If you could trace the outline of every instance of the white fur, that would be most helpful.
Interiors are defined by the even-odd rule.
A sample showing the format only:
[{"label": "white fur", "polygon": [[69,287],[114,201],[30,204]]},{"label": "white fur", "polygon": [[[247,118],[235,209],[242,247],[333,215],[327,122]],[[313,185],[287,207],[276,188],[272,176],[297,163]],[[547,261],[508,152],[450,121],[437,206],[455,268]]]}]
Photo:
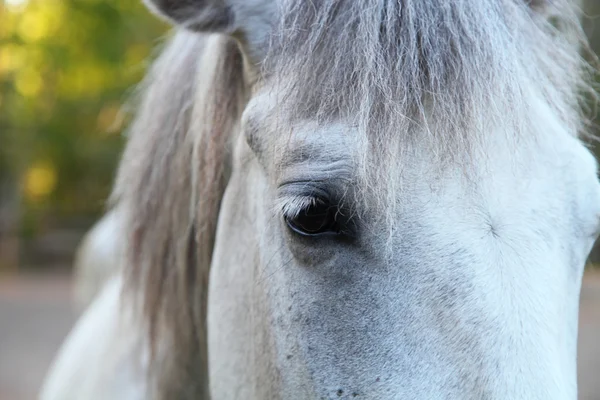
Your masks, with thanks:
[{"label": "white fur", "polygon": [[89,305],[99,292],[109,278],[122,267],[123,259],[123,251],[122,246],[124,242],[120,226],[121,220],[116,211],[111,211],[104,216],[85,236],[77,251],[74,263],[75,275],[75,298],[77,305],[83,309]]},{"label": "white fur", "polygon": [[[217,398],[267,398],[273,390],[276,398],[329,398],[358,396],[371,399],[417,398],[422,399],[576,399],[576,333],[579,285],[583,266],[595,238],[600,212],[600,192],[593,155],[575,138],[562,129],[543,101],[530,99],[541,137],[552,140],[523,139],[515,150],[503,131],[491,127],[482,153],[478,155],[468,176],[459,167],[438,175],[432,172],[432,155],[417,149],[405,162],[397,228],[392,240],[391,261],[348,251],[328,244],[305,244],[288,233],[266,205],[273,201],[296,203],[294,199],[272,197],[270,187],[295,177],[330,175],[330,165],[340,166],[338,158],[318,159],[277,169],[272,167],[287,152],[259,153],[259,161],[234,170],[224,202],[210,280],[209,336],[212,394]],[[332,143],[344,143],[337,135],[352,135],[336,127],[311,134],[312,140],[334,154]],[[296,148],[300,143],[273,134],[263,125],[262,148]],[[250,158],[244,140],[238,142],[239,159]],[[299,126],[294,137],[306,146],[304,131]],[[369,241],[381,233],[376,226],[365,234]],[[246,250],[231,253],[234,243]],[[279,371],[281,378],[273,383],[273,371]],[[270,103],[263,98],[257,103],[263,106]],[[248,230],[259,233],[255,238],[247,234]],[[238,198],[250,199],[240,206]],[[261,165],[267,165],[265,178]]]},{"label": "white fur", "polygon": [[121,301],[122,280],[117,277],[106,282],[101,292],[73,329],[60,350],[41,391],[40,400],[98,400],[117,399],[138,400],[146,399],[146,387],[144,371],[144,365],[147,361],[147,350],[145,350],[143,336],[128,307]]}]

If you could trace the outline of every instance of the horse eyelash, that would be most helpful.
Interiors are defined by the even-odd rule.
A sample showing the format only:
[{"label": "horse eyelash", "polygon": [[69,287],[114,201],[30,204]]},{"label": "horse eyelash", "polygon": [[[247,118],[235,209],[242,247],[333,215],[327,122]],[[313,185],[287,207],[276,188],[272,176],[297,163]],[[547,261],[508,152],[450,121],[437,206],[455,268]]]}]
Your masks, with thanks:
[{"label": "horse eyelash", "polygon": [[302,196],[286,196],[279,199],[277,203],[276,208],[281,211],[284,217],[289,218],[296,218],[302,211],[323,201],[317,197],[308,195]]}]

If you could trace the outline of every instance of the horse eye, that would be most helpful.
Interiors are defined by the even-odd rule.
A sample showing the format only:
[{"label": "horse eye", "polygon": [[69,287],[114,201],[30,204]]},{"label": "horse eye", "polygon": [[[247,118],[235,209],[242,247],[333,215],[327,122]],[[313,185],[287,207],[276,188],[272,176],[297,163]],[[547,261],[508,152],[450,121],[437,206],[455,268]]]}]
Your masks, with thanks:
[{"label": "horse eye", "polygon": [[294,217],[285,217],[286,223],[291,230],[299,234],[307,236],[313,236],[325,233],[339,233],[338,225],[336,222],[336,208],[331,206],[328,202],[318,201],[313,204],[309,205]]}]

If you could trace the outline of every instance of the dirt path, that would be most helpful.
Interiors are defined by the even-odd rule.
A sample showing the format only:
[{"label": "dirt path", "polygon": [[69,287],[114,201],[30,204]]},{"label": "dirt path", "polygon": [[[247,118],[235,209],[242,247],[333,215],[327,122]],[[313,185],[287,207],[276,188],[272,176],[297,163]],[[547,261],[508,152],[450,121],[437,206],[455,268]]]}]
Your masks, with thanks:
[{"label": "dirt path", "polygon": [[71,291],[69,278],[38,278],[16,279],[0,281],[0,400],[27,400],[34,399],[52,359],[59,346],[75,321],[76,314],[71,305],[70,299]]},{"label": "dirt path", "polygon": [[[33,400],[55,352],[75,320],[76,314],[70,302],[71,287],[69,279],[64,277],[53,278],[35,277],[0,281],[0,400]],[[600,400],[600,271],[586,274],[581,299],[579,349],[579,370],[580,400]]]},{"label": "dirt path", "polygon": [[581,294],[579,328],[578,359],[579,400],[600,400],[600,270],[594,270],[587,273],[585,277]]}]

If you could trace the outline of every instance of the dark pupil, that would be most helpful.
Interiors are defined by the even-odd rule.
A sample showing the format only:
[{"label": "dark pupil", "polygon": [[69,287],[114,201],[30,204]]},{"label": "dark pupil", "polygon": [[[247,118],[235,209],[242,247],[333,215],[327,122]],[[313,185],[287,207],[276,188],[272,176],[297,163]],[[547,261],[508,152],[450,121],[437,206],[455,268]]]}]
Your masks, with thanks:
[{"label": "dark pupil", "polygon": [[318,203],[310,206],[301,212],[297,217],[293,218],[288,221],[292,228],[306,234],[315,234],[334,230],[335,221],[335,217],[333,209],[329,204],[322,203]]}]

